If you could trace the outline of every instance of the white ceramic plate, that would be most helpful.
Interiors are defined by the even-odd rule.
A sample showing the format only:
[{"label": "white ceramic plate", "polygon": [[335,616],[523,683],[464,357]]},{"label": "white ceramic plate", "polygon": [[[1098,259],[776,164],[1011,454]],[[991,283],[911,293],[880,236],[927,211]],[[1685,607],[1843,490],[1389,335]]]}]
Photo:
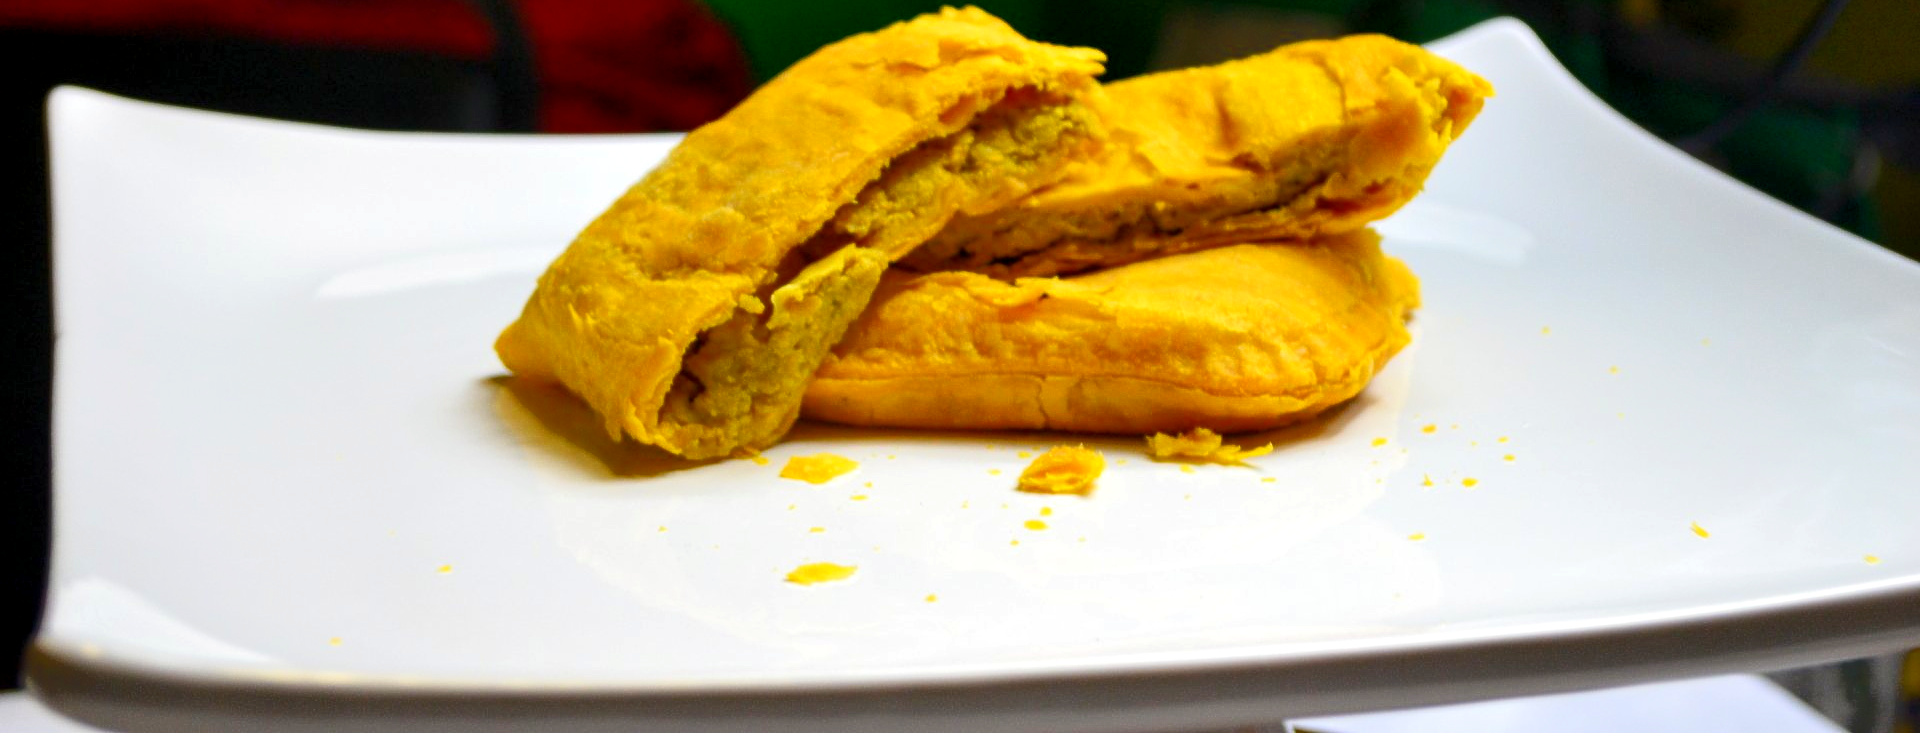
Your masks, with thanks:
[{"label": "white ceramic plate", "polygon": [[[1024,451],[1080,437],[888,433],[803,426],[762,465],[741,461],[690,467],[608,443],[572,401],[502,381],[489,344],[569,237],[674,142],[672,137],[512,138],[354,132],[185,111],[65,88],[52,99],[58,317],[55,564],[50,605],[30,663],[33,688],[61,711],[113,728],[463,730],[545,724],[541,729],[1085,730],[1202,727],[1809,662],[1920,643],[1920,267],[1734,184],[1640,132],[1579,88],[1519,23],[1487,23],[1436,47],[1493,80],[1500,94],[1434,175],[1427,195],[1380,228],[1426,284],[1415,341],[1355,404],[1282,442],[1254,467],[1178,468],[1145,460],[1135,441],[1093,439],[1113,464],[1092,498],[1046,498],[1011,491]],[[775,478],[785,458],[821,450],[860,459],[860,471],[821,487]],[[858,565],[853,580],[806,588],[781,579],[809,560]]]}]

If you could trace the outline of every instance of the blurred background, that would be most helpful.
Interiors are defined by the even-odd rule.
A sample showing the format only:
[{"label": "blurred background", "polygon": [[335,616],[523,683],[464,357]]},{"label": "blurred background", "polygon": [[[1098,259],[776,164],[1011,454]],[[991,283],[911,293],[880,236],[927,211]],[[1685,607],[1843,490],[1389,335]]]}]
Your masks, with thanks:
[{"label": "blurred background", "polygon": [[[822,44],[936,8],[939,2],[910,0],[151,0],[0,0],[0,196],[0,294],[8,389],[0,391],[6,433],[0,462],[0,688],[18,685],[17,661],[40,609],[47,555],[50,322],[44,97],[58,84],[83,85],[138,98],[255,115],[379,129],[484,132],[605,133],[688,129],[721,114],[755,86]],[[1038,40],[1099,47],[1110,54],[1108,79],[1243,56],[1295,40],[1369,30],[1424,43],[1497,15],[1528,21],[1579,80],[1636,122],[1763,192],[1911,258],[1920,258],[1920,15],[1915,0],[1119,0],[981,0],[977,3]],[[1777,677],[1855,731],[1915,730],[1920,664],[1904,661],[1908,688],[1902,701],[1900,656]]]}]

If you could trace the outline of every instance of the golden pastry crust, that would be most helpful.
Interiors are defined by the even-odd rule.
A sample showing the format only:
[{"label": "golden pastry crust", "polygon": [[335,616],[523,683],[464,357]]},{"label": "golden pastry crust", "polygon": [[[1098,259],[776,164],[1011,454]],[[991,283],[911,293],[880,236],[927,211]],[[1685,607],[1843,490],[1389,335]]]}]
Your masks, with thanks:
[{"label": "golden pastry crust", "polygon": [[[991,209],[1058,175],[1061,164],[1098,135],[1071,112],[1082,97],[1099,93],[1091,78],[1102,70],[1100,52],[1031,42],[985,12],[973,8],[943,11],[825,47],[772,80],[723,118],[692,133],[655,169],[590,224],[542,276],[521,317],[495,343],[504,365],[521,377],[561,382],[605,417],[607,429],[696,459],[737,453],[773,443],[794,420],[806,377],[862,307],[888,261],[938,228],[955,212]],[[975,139],[992,139],[992,129],[972,130],[972,123],[1010,98],[1020,106],[1001,125],[1068,112],[1039,147],[1057,154],[1031,156],[979,179],[940,178],[938,167],[969,159]],[[877,191],[935,191],[892,224],[850,233],[830,224]],[[888,166],[924,145],[949,151],[932,172],[897,186],[881,178]],[[985,144],[980,155],[1002,155]]]},{"label": "golden pastry crust", "polygon": [[1354,396],[1409,338],[1403,321],[1418,302],[1418,283],[1406,266],[1380,252],[1376,235],[1364,230],[1308,243],[1247,244],[1166,257],[1070,278],[1025,278],[1009,283],[973,273],[888,272],[869,307],[827,359],[806,392],[803,411],[808,418],[858,425],[961,429],[1049,429],[1113,433],[1179,432],[1201,427],[1228,433],[1276,427],[1309,416]]},{"label": "golden pastry crust", "polygon": [[1249,241],[1307,238],[1356,230],[1392,212],[1415,195],[1446,148],[1475,117],[1492,90],[1485,80],[1420,48],[1378,35],[1297,43],[1257,56],[1220,65],[1155,74],[1106,85],[1105,116],[1112,135],[1103,154],[1075,164],[1065,179],[1000,212],[959,217],[902,263],[921,271],[971,270],[1006,278],[1070,273],[1175,252]]}]

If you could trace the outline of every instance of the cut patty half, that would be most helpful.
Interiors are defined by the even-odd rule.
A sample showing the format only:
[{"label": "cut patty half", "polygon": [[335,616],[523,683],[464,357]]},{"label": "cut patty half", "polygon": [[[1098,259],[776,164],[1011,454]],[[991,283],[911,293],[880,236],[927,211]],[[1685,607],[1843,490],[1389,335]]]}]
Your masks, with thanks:
[{"label": "cut patty half", "polygon": [[868,299],[888,263],[942,229],[953,216],[997,210],[1063,175],[1067,161],[1087,156],[1104,135],[1088,101],[1101,93],[1092,78],[1103,70],[1099,51],[1034,43],[981,10],[944,10],[827,46],[774,78],[723,118],[691,133],[663,162],[590,224],[542,276],[522,315],[495,343],[503,363],[519,377],[559,382],[603,415],[607,429],[694,459],[750,452],[776,441],[795,420],[806,381]]},{"label": "cut patty half", "polygon": [[1213,66],[1155,74],[1106,85],[1104,115],[1112,135],[1102,154],[1076,163],[1064,179],[1003,210],[959,217],[902,263],[920,271],[968,270],[1005,278],[1073,273],[1183,251],[1256,240],[1301,239],[1353,231],[1387,215],[1412,198],[1449,144],[1468,126],[1492,91],[1485,80],[1416,46],[1373,34],[1289,45],[1261,55]]}]

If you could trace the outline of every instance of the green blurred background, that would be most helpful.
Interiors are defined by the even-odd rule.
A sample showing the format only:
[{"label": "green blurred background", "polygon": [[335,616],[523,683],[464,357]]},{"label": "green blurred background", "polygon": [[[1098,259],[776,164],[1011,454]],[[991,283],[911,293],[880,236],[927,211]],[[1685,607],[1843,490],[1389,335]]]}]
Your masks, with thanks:
[{"label": "green blurred background", "polygon": [[[1110,55],[1109,80],[1160,69],[1218,61],[1265,50],[1286,41],[1358,31],[1382,32],[1416,42],[1430,41],[1494,16],[1513,15],[1529,22],[1573,73],[1615,107],[1646,128],[1671,140],[1704,127],[1744,94],[1768,63],[1787,48],[1820,4],[1819,0],[1578,0],[1559,2],[1504,0],[1239,0],[1231,3],[1172,0],[981,0],[977,3],[1037,39],[1102,48]],[[1888,102],[1920,87],[1920,7],[1911,0],[1854,0],[1790,87],[1794,91],[1700,157],[1764,192],[1913,258],[1920,259],[1920,176],[1912,160],[1914,130],[1920,121]],[[755,76],[762,81],[822,44],[940,7],[935,0],[843,0],[831,4],[772,0],[707,0],[745,45]]]}]

